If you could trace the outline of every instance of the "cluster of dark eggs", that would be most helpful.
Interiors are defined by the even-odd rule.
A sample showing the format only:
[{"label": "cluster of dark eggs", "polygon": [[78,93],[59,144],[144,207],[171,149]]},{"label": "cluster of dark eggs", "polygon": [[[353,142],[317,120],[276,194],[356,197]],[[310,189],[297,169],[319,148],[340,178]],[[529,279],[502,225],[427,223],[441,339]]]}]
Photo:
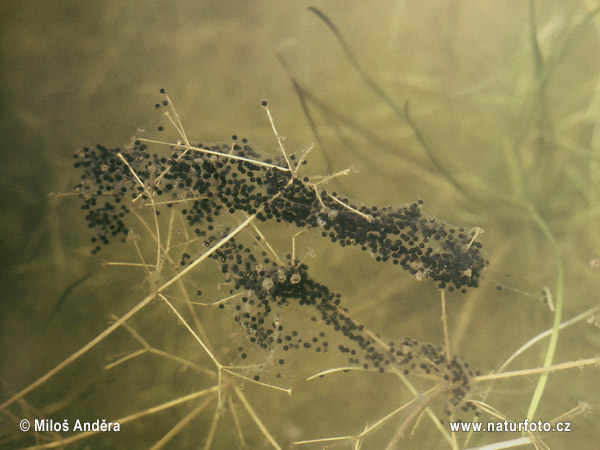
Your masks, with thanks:
[{"label": "cluster of dark eggs", "polygon": [[[137,201],[152,205],[154,214],[160,215],[162,204],[169,208],[182,204],[181,213],[197,238],[209,249],[224,236],[219,216],[242,212],[261,221],[285,222],[303,229],[317,229],[323,237],[344,247],[355,246],[372,254],[375,260],[397,265],[419,279],[431,280],[441,289],[465,291],[477,287],[488,263],[475,231],[450,226],[423,213],[421,200],[399,209],[358,206],[334,192],[330,192],[297,175],[300,164],[293,156],[262,159],[245,140],[233,136],[232,143],[188,146],[173,145],[169,156],[153,155],[142,141],[136,140],[128,147],[111,149],[101,146],[83,149],[75,155],[75,167],[83,172],[77,188],[88,225],[93,231],[94,254],[114,240],[125,240],[129,232],[126,218]],[[400,367],[405,374],[416,372],[437,377],[452,384],[451,403],[455,406],[462,402],[469,389],[469,379],[474,373],[456,357],[449,361],[441,348],[408,339],[398,343],[384,342],[353,320],[341,305],[341,296],[309,277],[307,266],[290,258],[285,266],[263,252],[258,255],[248,247],[232,239],[212,254],[230,283],[233,299],[226,304],[235,309],[235,319],[245,329],[250,341],[263,349],[280,348],[284,350],[311,349],[317,352],[331,351],[326,332],[301,333],[297,330],[286,330],[276,311],[293,303],[310,309],[314,319],[344,338],[345,344],[336,345],[338,351],[348,355],[348,364],[381,372]],[[180,263],[183,267],[192,262],[194,258],[185,252]],[[245,358],[246,354],[240,346],[240,357]]]},{"label": "cluster of dark eggs", "polygon": [[[287,330],[280,318],[281,309],[292,304],[310,308],[311,314],[318,313],[311,318],[343,337],[342,341],[347,343],[337,345],[336,350],[348,356],[347,364],[383,373],[392,369],[400,369],[403,374],[418,373],[432,376],[451,385],[449,402],[453,406],[458,406],[470,390],[469,380],[475,373],[470,369],[468,364],[455,357],[448,361],[442,348],[408,338],[398,342],[384,341],[351,318],[346,309],[341,306],[341,294],[330,291],[326,286],[310,278],[306,264],[290,260],[283,266],[272,260],[264,250],[259,257],[247,247],[232,239],[212,254],[231,284],[228,306],[235,311],[235,319],[245,329],[250,341],[265,350],[280,349],[284,351],[304,349],[312,349],[318,353],[331,351],[326,332],[313,331],[314,335],[296,330]],[[462,406],[464,411],[472,409],[472,403],[464,402]],[[239,351],[243,360],[247,355],[241,346]],[[284,364],[286,359],[280,358],[277,363]],[[225,304],[220,304],[220,308],[225,308]]]},{"label": "cluster of dark eggs", "polygon": [[336,193],[319,188],[306,177],[298,178],[293,170],[283,170],[281,158],[263,161],[268,165],[261,165],[246,159],[235,159],[217,154],[258,160],[258,156],[247,143],[205,146],[198,144],[198,148],[212,153],[174,147],[172,155],[168,158],[151,155],[143,143],[136,141],[131,149],[108,149],[100,146],[77,153],[75,166],[84,170],[79,190],[84,202],[89,226],[96,230],[97,251],[113,237],[126,235],[128,230],[123,220],[129,209],[122,202],[127,195],[133,200],[165,195],[175,199],[182,195],[195,198],[182,212],[198,236],[207,232],[200,227],[208,223],[208,231],[212,231],[217,215],[239,211],[255,214],[260,221],[274,220],[294,224],[299,227],[320,229],[322,236],[342,246],[356,246],[373,254],[377,261],[388,261],[403,268],[418,278],[431,280],[441,289],[466,291],[468,287],[477,287],[488,262],[476,238],[476,232],[450,226],[424,214],[421,201],[399,208],[358,207]]}]

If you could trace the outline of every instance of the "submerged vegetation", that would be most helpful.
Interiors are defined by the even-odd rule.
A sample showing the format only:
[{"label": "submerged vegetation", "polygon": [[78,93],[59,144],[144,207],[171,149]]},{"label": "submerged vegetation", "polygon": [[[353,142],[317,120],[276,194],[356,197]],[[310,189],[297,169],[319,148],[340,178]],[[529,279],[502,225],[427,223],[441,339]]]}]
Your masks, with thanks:
[{"label": "submerged vegetation", "polygon": [[[531,0],[519,16],[527,27],[513,64],[518,65],[509,92],[495,92],[496,75],[476,86],[458,76],[447,84],[426,73],[405,74],[400,83],[391,81],[364,62],[349,23],[323,8],[311,7],[304,13],[353,78],[352,91],[369,103],[358,117],[348,111],[353,99],[324,92],[307,78],[284,46],[276,55],[315,143],[299,149],[280,129],[286,119],[275,100],[261,102],[266,116],[249,139],[236,136],[212,143],[213,136],[244,124],[236,118],[202,133],[189,129],[195,117],[176,108],[165,90],[155,108],[161,119],[148,130],[140,129],[124,147],[101,144],[80,149],[69,161],[70,182],[52,196],[61,226],[72,231],[73,244],[51,248],[57,261],[64,250],[80,266],[46,306],[36,339],[49,342],[50,354],[41,356],[27,349],[27,371],[11,360],[18,377],[4,375],[2,443],[11,447],[76,448],[86,445],[116,448],[382,448],[537,448],[582,447],[598,440],[595,382],[599,363],[597,284],[600,196],[600,67],[585,55],[600,48],[600,9],[589,1],[552,14]],[[571,432],[479,433],[451,430],[450,423],[524,421],[572,424]],[[459,66],[460,40],[448,40],[438,55]],[[119,423],[119,432],[73,428],[76,421]],[[576,76],[582,92],[564,92],[560,80]],[[463,6],[447,6],[446,20],[469,17]],[[24,417],[39,429],[22,432],[17,428]],[[410,28],[397,9],[389,20]],[[451,111],[433,126],[437,108]],[[425,199],[397,206],[414,194]],[[254,140],[275,144],[270,153]],[[479,125],[501,119],[481,132]],[[441,145],[444,136],[460,136]],[[398,97],[394,85],[411,101]]]}]

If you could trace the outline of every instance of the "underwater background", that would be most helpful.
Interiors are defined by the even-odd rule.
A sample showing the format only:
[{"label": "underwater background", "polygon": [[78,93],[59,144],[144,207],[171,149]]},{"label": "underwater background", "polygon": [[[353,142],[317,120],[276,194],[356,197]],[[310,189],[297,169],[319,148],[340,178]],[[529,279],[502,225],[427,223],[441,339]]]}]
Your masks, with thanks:
[{"label": "underwater background", "polygon": [[[0,378],[2,385],[1,447],[60,446],[78,433],[20,432],[21,418],[65,421],[128,418],[118,431],[74,438],[66,448],[355,448],[388,449],[399,429],[406,429],[400,448],[469,448],[522,438],[520,433],[449,433],[445,393],[428,405],[442,425],[418,408],[435,382],[425,377],[407,376],[418,398],[396,373],[357,370],[306,380],[319,372],[347,365],[347,357],[336,349],[345,341],[331,331],[330,352],[290,351],[279,368],[284,350],[253,348],[232,309],[193,305],[189,301],[211,303],[228,296],[226,280],[213,260],[199,265],[165,293],[207,348],[202,346],[171,308],[157,298],[86,353],[22,397],[18,394],[97,336],[152,292],[168,276],[110,263],[152,260],[157,250],[150,231],[132,217],[132,240],[108,245],[97,254],[75,187],[82,180],[73,155],[86,146],[125,147],[133,136],[175,143],[180,137],[166,116],[160,89],[166,89],[191,142],[230,142],[232,134],[247,139],[261,156],[281,153],[262,103],[265,99],[286,149],[300,158],[314,143],[301,174],[311,177],[353,169],[326,184],[356,205],[400,208],[422,199],[424,212],[438,221],[485,232],[477,236],[490,263],[477,288],[444,294],[450,351],[483,375],[498,371],[513,353],[546,330],[554,330],[514,359],[503,373],[585,360],[553,372],[539,385],[542,370],[519,376],[471,382],[470,396],[492,407],[495,414],[480,407],[482,421],[538,419],[572,421],[572,432],[530,435],[530,448],[590,448],[600,439],[597,384],[600,329],[600,1],[460,1],[283,2],[279,1],[81,2],[61,0],[0,5],[2,149],[1,186]],[[359,248],[334,244],[313,229],[303,230],[285,223],[267,222],[257,226],[280,257],[292,252],[307,264],[310,277],[337,293],[353,318],[386,341],[408,338],[445,347],[439,287],[392,264],[379,263]],[[173,226],[163,213],[161,227],[170,230],[176,262],[165,272],[173,275],[190,239],[184,219],[177,213]],[[312,337],[324,327],[296,304],[284,316],[286,327]],[[220,395],[215,365],[205,348],[242,377],[224,372]],[[237,227],[244,215],[222,217],[223,226]],[[463,421],[475,420],[474,412],[456,412]],[[156,145],[150,150],[168,156],[169,147]],[[403,404],[407,407],[369,429]],[[205,390],[206,394],[184,401],[185,396]],[[557,326],[579,316],[559,331]]]}]

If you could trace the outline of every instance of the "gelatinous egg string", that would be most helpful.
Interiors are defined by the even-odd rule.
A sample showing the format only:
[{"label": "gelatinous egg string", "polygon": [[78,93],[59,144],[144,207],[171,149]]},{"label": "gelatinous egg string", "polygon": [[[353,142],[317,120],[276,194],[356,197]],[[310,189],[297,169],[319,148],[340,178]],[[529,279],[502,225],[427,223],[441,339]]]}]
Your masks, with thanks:
[{"label": "gelatinous egg string", "polygon": [[[235,319],[245,331],[249,341],[264,350],[280,349],[284,352],[307,349],[322,353],[337,351],[348,356],[347,362],[349,366],[381,372],[398,369],[405,375],[417,373],[450,384],[449,406],[455,407],[460,404],[464,411],[474,408],[468,400],[464,401],[471,389],[470,378],[480,373],[472,370],[467,363],[454,356],[449,361],[441,347],[407,338],[400,341],[384,340],[353,319],[342,305],[341,294],[333,292],[325,285],[312,279],[308,273],[308,266],[295,260],[282,267],[264,251],[259,254],[232,238],[212,256],[220,265],[230,284],[227,306],[233,310]],[[307,308],[312,320],[323,325],[328,332],[288,330],[277,312],[293,304]],[[332,349],[328,337],[332,331],[342,338],[336,349]],[[244,347],[238,347],[241,357],[245,360],[246,354]],[[281,366],[287,361],[281,357],[278,362]],[[218,308],[225,309],[225,303],[220,303]]]},{"label": "gelatinous egg string", "polygon": [[[448,406],[472,409],[469,397],[473,372],[466,363],[437,346],[412,339],[384,340],[351,317],[341,301],[341,296],[309,276],[308,266],[291,254],[284,263],[263,239],[248,245],[241,236],[232,237],[224,216],[240,215],[266,222],[287,223],[344,247],[353,246],[370,253],[375,261],[396,265],[420,280],[430,280],[438,289],[463,292],[478,286],[488,263],[478,238],[482,230],[454,227],[424,213],[421,200],[399,207],[358,206],[341,194],[323,188],[323,180],[298,175],[298,169],[307,161],[287,153],[278,137],[282,155],[264,157],[245,140],[233,135],[230,143],[190,143],[179,121],[170,117],[182,138],[179,143],[169,145],[170,155],[150,151],[149,146],[168,143],[137,138],[124,148],[107,148],[100,145],[82,150],[75,155],[75,167],[81,171],[81,182],[76,186],[89,228],[93,230],[94,254],[114,240],[125,240],[130,232],[129,217],[139,204],[150,205],[155,216],[168,209],[179,215],[189,236],[185,242],[195,244],[180,251],[179,265],[185,272],[203,255],[202,251],[224,241],[211,254],[223,274],[228,296],[214,305],[231,312],[252,345],[267,351],[277,350],[277,365],[285,364],[284,351],[338,352],[347,357],[347,365],[361,370],[393,371],[403,375],[416,374],[447,384]],[[289,305],[302,308],[319,328],[292,329],[286,311],[297,311]],[[168,255],[168,247],[162,251],[159,222],[156,218],[157,273]],[[239,345],[238,358],[246,359],[250,351]],[[277,133],[268,109],[273,131]]]},{"label": "gelatinous egg string", "polygon": [[302,228],[320,229],[322,236],[342,246],[357,246],[372,253],[377,261],[390,261],[420,279],[430,279],[441,289],[466,291],[468,287],[477,287],[488,263],[480,242],[476,240],[479,229],[468,230],[451,226],[423,213],[421,200],[401,208],[358,207],[336,192],[329,192],[311,183],[308,177],[299,178],[289,170],[281,170],[282,157],[260,160],[258,154],[246,143],[205,146],[197,144],[194,151],[173,145],[171,157],[160,157],[149,152],[146,144],[138,140],[129,148],[109,149],[99,145],[94,148],[86,148],[76,154],[76,167],[83,170],[82,181],[77,187],[87,212],[88,226],[96,231],[94,253],[114,237],[124,237],[128,230],[124,217],[130,212],[125,200],[148,199],[149,195],[166,198],[167,206],[173,206],[168,199],[195,198],[182,212],[197,235],[202,235],[201,226],[213,223],[220,214],[241,211],[251,214],[258,212],[257,218],[262,221],[273,220],[290,223]]}]

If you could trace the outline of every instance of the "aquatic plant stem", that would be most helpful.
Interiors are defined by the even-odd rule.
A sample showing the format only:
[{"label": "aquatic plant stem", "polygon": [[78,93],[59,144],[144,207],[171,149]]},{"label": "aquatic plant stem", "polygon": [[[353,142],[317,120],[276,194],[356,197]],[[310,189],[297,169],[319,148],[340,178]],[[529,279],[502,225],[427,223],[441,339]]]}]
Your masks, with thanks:
[{"label": "aquatic plant stem", "polygon": [[74,353],[43,376],[0,405],[0,410],[4,409],[44,383],[70,364],[86,353],[116,330],[152,301],[157,294],[153,293],[146,297],[118,320],[83,347]]},{"label": "aquatic plant stem", "polygon": [[426,140],[423,134],[412,119],[410,115],[409,106],[408,102],[405,102],[403,107],[399,105],[388,96],[382,88],[371,78],[360,64],[352,52],[350,47],[341,33],[331,20],[322,12],[318,9],[312,6],[307,9],[318,16],[332,32],[342,47],[347,59],[354,68],[364,82],[393,112],[398,117],[406,122],[429,159],[441,175],[454,187],[463,195],[471,200],[477,200],[453,175],[450,171],[445,168],[438,159],[432,147]]},{"label": "aquatic plant stem", "polygon": [[443,289],[439,291],[441,296],[442,318],[441,316],[442,321],[444,338],[446,360],[449,362],[451,361],[451,354],[449,336],[447,318],[446,303],[445,292]]},{"label": "aquatic plant stem", "polygon": [[44,383],[70,364],[86,353],[107,337],[113,332],[130,319],[153,300],[156,296],[174,283],[198,264],[206,259],[227,242],[230,240],[242,230],[253,220],[262,209],[250,216],[234,230],[191,264],[157,289],[156,292],[151,293],[130,310],[118,320],[83,347],[59,364],[33,383],[1,404],[0,410],[4,409]]},{"label": "aquatic plant stem", "polygon": [[[173,407],[210,394],[213,394],[200,405],[204,408],[217,398],[216,393],[218,386],[213,386],[164,403],[135,413],[125,417],[114,419],[113,422],[122,425],[126,424],[147,416],[155,414]],[[97,431],[85,431],[69,437],[44,444],[27,447],[27,450],[40,450],[54,448],[63,448],[68,444],[88,437],[100,433]]]},{"label": "aquatic plant stem", "polygon": [[566,362],[546,367],[540,367],[529,369],[518,370],[509,372],[495,373],[484,375],[480,375],[472,378],[472,381],[476,383],[493,380],[534,375],[540,373],[549,374],[547,373],[574,368],[582,368],[588,366],[600,364],[600,357],[595,357],[586,359]]},{"label": "aquatic plant stem", "polygon": [[282,450],[281,448],[267,429],[254,410],[248,401],[246,397],[240,388],[234,384],[233,389],[235,393],[252,419],[253,419],[257,426],[272,446],[274,448],[278,450]]},{"label": "aquatic plant stem", "polygon": [[[557,346],[562,315],[564,294],[564,265],[560,249],[556,240],[547,224],[532,205],[528,204],[528,209],[531,216],[534,221],[542,231],[554,251],[557,269],[556,305],[555,306],[553,328],[545,358],[543,368],[547,368],[552,365]],[[532,420],[535,414],[544,391],[550,372],[546,372],[541,375],[539,379],[527,413],[527,419]]]}]

